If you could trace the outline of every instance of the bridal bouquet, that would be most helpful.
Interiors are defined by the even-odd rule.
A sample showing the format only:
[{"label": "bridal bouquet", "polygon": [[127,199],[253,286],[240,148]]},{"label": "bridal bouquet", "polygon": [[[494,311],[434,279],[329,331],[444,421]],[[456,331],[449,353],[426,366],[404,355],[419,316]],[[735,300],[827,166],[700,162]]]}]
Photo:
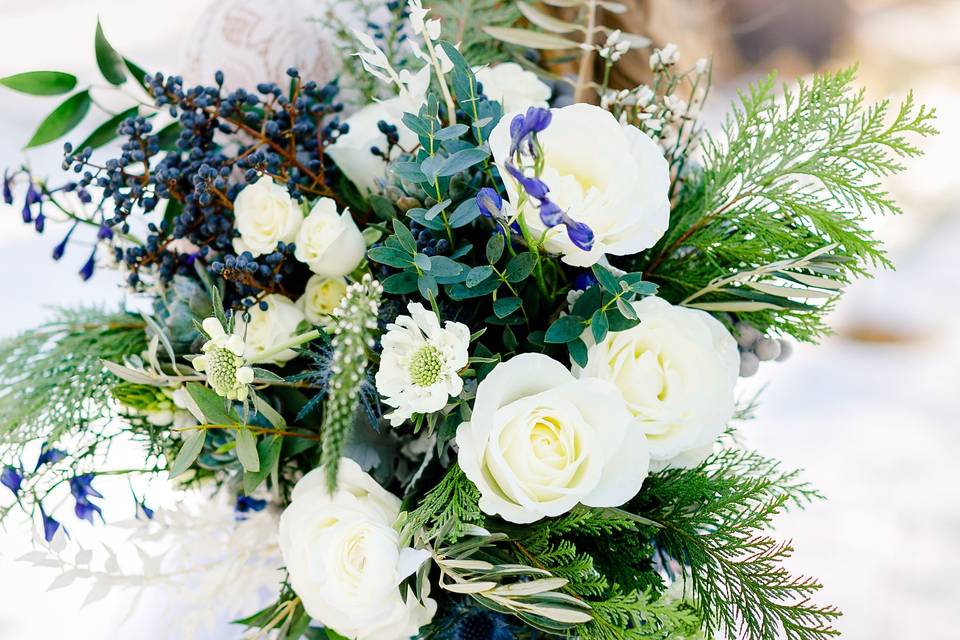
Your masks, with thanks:
[{"label": "bridal bouquet", "polygon": [[[888,260],[866,226],[868,215],[899,212],[878,181],[919,151],[908,138],[933,134],[931,111],[912,102],[867,104],[848,69],[779,90],[772,76],[741,93],[720,131],[707,134],[696,119],[710,84],[709,60],[682,67],[677,48],[607,28],[596,17],[626,9],[613,1],[546,0],[574,23],[529,4],[487,1],[467,12],[454,2],[369,5],[362,30],[335,29],[344,64],[337,79],[320,83],[290,68],[285,81],[233,88],[220,72],[209,85],[187,86],[180,76],[146,73],[96,33],[96,58],[106,82],[129,101],[78,143],[64,143],[64,179],[47,178],[22,165],[4,173],[3,195],[39,233],[61,233],[54,260],[76,259],[83,280],[104,266],[122,271],[131,295],[124,309],[75,308],[0,345],[0,479],[9,491],[0,517],[22,510],[38,524],[37,545],[24,560],[61,571],[55,586],[88,580],[91,602],[120,587],[172,586],[185,613],[194,608],[235,616],[252,637],[488,640],[564,637],[585,640],[724,637],[809,640],[835,636],[836,608],[813,601],[821,584],[783,568],[793,549],[765,533],[776,514],[820,497],[796,472],[738,444],[753,399],[737,397],[737,380],[827,332],[823,319],[847,283]],[[70,94],[39,126],[28,147],[66,137],[101,102],[71,74],[37,70],[0,79],[6,88],[36,95]],[[121,567],[122,547],[75,548],[69,531],[102,520],[103,500],[128,501],[136,567]],[[611,71],[629,56],[642,56],[650,82],[630,89],[611,86]],[[143,452],[133,469],[117,469],[106,453],[121,440]],[[149,479],[176,484],[178,506],[151,505]],[[133,495],[110,495],[105,476],[129,476]],[[579,73],[553,74],[557,61],[573,62]]]}]

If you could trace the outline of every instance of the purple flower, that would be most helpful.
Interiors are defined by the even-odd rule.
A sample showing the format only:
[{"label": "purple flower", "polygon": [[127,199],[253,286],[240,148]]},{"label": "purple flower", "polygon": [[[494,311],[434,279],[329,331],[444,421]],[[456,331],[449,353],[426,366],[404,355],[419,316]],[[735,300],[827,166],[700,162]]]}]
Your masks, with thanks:
[{"label": "purple flower", "polygon": [[71,492],[76,501],[75,508],[75,515],[80,519],[86,520],[93,524],[93,517],[95,512],[103,520],[102,511],[100,507],[91,501],[91,498],[103,498],[102,494],[92,487],[92,481],[96,475],[89,473],[73,477],[69,482]]},{"label": "purple flower", "polygon": [[54,464],[64,459],[67,453],[59,449],[53,448],[48,449],[45,442],[42,446],[41,452],[36,464],[35,471],[40,468],[44,464]]},{"label": "purple flower", "polygon": [[522,187],[527,194],[531,197],[539,200],[545,198],[550,189],[541,179],[534,177],[528,177],[520,170],[511,163],[506,163],[506,168],[508,172]]},{"label": "purple flower", "polygon": [[4,203],[8,205],[13,205],[14,199],[12,191],[13,175],[9,174],[9,170],[5,170],[2,189],[2,195]]},{"label": "purple flower", "polygon": [[516,154],[525,144],[529,153],[533,154],[533,138],[535,134],[544,131],[552,120],[552,114],[550,110],[537,107],[530,107],[525,114],[518,114],[510,122],[511,146],[511,156]]},{"label": "purple flower", "polygon": [[75,222],[68,231],[62,241],[55,246],[52,252],[52,256],[54,260],[60,260],[64,254],[66,246],[68,243],[72,234],[80,222]]},{"label": "purple flower", "polygon": [[105,224],[101,224],[98,230],[97,237],[98,240],[107,239],[112,239],[114,235],[113,229]]},{"label": "purple flower", "polygon": [[476,198],[477,205],[482,215],[493,218],[499,217],[502,211],[503,199],[494,189],[488,187],[484,187],[477,193]]},{"label": "purple flower", "polygon": [[22,218],[24,223],[29,223],[33,221],[33,218],[31,210],[32,205],[40,201],[40,196],[32,184],[29,185],[22,211]]},{"label": "purple flower", "polygon": [[573,244],[584,251],[588,251],[593,247],[594,235],[592,229],[584,223],[576,221],[565,215],[563,221],[566,226],[568,236]]},{"label": "purple flower", "polygon": [[540,204],[540,217],[544,225],[548,227],[553,227],[559,224],[563,221],[565,215],[562,209],[555,203],[544,197]]},{"label": "purple flower", "polygon": [[23,476],[20,470],[12,466],[7,465],[0,474],[0,483],[9,488],[15,496],[19,495],[20,488],[23,480]]},{"label": "purple flower", "polygon": [[61,523],[51,516],[47,515],[42,506],[42,504],[39,505],[44,531],[44,538],[47,543],[51,542],[58,529],[61,527]]},{"label": "purple flower", "polygon": [[598,281],[591,271],[582,271],[575,276],[573,283],[573,289],[578,290],[585,290],[598,283]]},{"label": "purple flower", "polygon": [[41,210],[38,214],[34,222],[35,228],[38,233],[43,233],[45,224],[45,217]]},{"label": "purple flower", "polygon": [[92,277],[95,267],[95,261],[97,250],[96,244],[88,259],[81,268],[79,272],[80,277],[85,281],[90,279]]},{"label": "purple flower", "polygon": [[236,500],[235,511],[238,513],[247,513],[252,511],[257,512],[262,511],[267,505],[267,500],[259,499],[243,495],[238,495]]}]

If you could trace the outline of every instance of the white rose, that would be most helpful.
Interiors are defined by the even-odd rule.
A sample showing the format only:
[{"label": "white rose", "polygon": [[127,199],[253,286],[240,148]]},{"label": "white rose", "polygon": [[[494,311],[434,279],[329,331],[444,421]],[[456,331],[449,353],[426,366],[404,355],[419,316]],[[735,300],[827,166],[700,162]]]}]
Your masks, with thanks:
[{"label": "white rose", "polygon": [[345,176],[366,195],[380,190],[376,181],[384,179],[386,164],[383,158],[372,153],[370,148],[377,147],[386,154],[388,145],[386,137],[378,128],[377,123],[382,120],[397,127],[400,148],[410,150],[419,144],[418,137],[402,123],[402,117],[405,112],[417,113],[425,100],[426,86],[418,76],[422,76],[429,82],[429,74],[416,74],[417,78],[411,84],[411,90],[393,98],[368,104],[344,120],[349,126],[348,132],[338,137],[335,143],[324,149]]},{"label": "white rose", "polygon": [[364,257],[366,245],[363,237],[347,209],[341,214],[337,213],[336,204],[331,198],[321,198],[313,206],[308,216],[304,219],[296,238],[295,258],[308,265],[313,273],[333,277],[341,277],[350,273],[357,267]]},{"label": "white rose", "polygon": [[551,88],[540,80],[535,73],[524,69],[520,64],[508,62],[480,69],[475,72],[477,80],[481,83],[484,94],[491,100],[502,102],[504,112],[520,111],[532,106],[546,108],[552,92]]},{"label": "white rose", "polygon": [[271,351],[296,336],[298,325],[305,320],[305,315],[294,303],[287,298],[278,294],[270,294],[262,300],[268,304],[267,311],[261,310],[257,304],[249,309],[250,321],[246,323],[239,314],[234,333],[243,338],[245,347],[243,357],[248,360],[281,364],[295,357],[296,352],[286,348],[267,360],[260,360],[261,355]]},{"label": "white rose", "polygon": [[425,598],[422,605],[411,592],[402,597],[398,585],[431,556],[427,551],[400,547],[399,535],[394,526],[400,512],[401,501],[384,489],[352,460],[343,457],[339,465],[336,491],[331,494],[326,483],[324,468],[315,469],[304,476],[294,488],[291,503],[280,517],[279,542],[291,585],[310,616],[343,636],[359,640],[407,640],[432,619],[437,607],[435,600]]},{"label": "white rose", "polygon": [[458,428],[459,465],[481,493],[480,508],[487,514],[497,514],[509,522],[524,523],[561,515],[580,503],[597,507],[622,505],[637,493],[648,472],[649,456],[643,432],[631,428],[632,417],[615,386],[599,379],[576,379],[562,364],[542,354],[526,353],[497,365],[478,386],[471,420]]},{"label": "white rose", "polygon": [[734,388],[738,378],[739,356],[736,341],[720,322],[706,312],[673,305],[652,295],[632,304],[641,322],[627,331],[609,333],[600,344],[595,344],[589,332],[582,337],[588,344],[588,363],[584,369],[574,366],[574,375],[607,380],[618,386],[627,405],[647,437],[654,466],[694,466],[704,459],[734,413]]},{"label": "white rose", "polygon": [[[589,226],[595,238],[590,251],[582,250],[570,240],[563,223],[549,230],[545,246],[550,251],[562,254],[562,260],[568,264],[583,267],[593,265],[605,254],[620,255],[634,254],[654,245],[666,231],[669,220],[669,168],[661,150],[656,143],[632,125],[621,125],[608,111],[589,104],[575,104],[552,110],[552,121],[538,136],[544,152],[543,182],[549,187],[549,198],[572,218]],[[503,117],[493,131],[489,142],[495,160],[504,179],[509,201],[516,207],[518,201],[518,186],[505,169],[506,162],[512,162],[510,124],[515,113]],[[536,204],[528,197],[521,213],[536,238],[547,229],[540,218]]]},{"label": "white rose", "polygon": [[289,194],[285,187],[274,183],[270,176],[263,176],[256,182],[245,187],[237,196],[234,202],[235,225],[240,234],[233,242],[234,249],[239,253],[249,250],[254,257],[274,252],[279,242],[293,242],[304,216],[299,205]]},{"label": "white rose", "polygon": [[308,321],[316,326],[328,320],[334,309],[338,308],[346,293],[347,287],[346,280],[341,277],[328,277],[317,275],[312,275],[307,282],[304,294],[298,299],[296,304],[304,313]]}]

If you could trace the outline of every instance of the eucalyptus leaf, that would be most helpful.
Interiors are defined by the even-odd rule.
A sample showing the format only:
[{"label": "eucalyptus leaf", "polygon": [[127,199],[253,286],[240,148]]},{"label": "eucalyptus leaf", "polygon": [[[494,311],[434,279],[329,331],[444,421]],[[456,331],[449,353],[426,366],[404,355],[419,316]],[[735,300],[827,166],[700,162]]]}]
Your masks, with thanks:
[{"label": "eucalyptus leaf", "polygon": [[395,218],[392,222],[394,232],[401,245],[411,256],[415,254],[417,250],[417,244],[415,239],[410,231],[402,222]]},{"label": "eucalyptus leaf", "polygon": [[413,272],[408,272],[404,272],[391,275],[384,279],[381,283],[386,293],[397,295],[403,295],[411,293],[417,290],[417,274]]},{"label": "eucalyptus leaf", "polygon": [[509,282],[514,283],[520,282],[526,279],[533,271],[537,262],[537,255],[531,252],[523,252],[512,257],[508,263],[504,275],[505,279]]},{"label": "eucalyptus leaf", "polygon": [[567,343],[579,338],[584,328],[584,319],[575,315],[566,315],[560,317],[551,324],[546,333],[544,339],[546,343],[559,344]]},{"label": "eucalyptus leaf", "polygon": [[448,219],[449,226],[454,229],[462,227],[472,222],[480,215],[480,210],[474,197],[470,197],[459,204]]},{"label": "eucalyptus leaf", "polygon": [[502,234],[496,233],[498,234],[491,235],[487,243],[485,251],[486,257],[488,261],[491,265],[496,264],[502,256],[505,246],[505,240]]},{"label": "eucalyptus leaf", "polygon": [[508,297],[506,298],[500,298],[493,303],[493,308],[495,315],[499,318],[506,318],[522,306],[522,300],[517,297]]},{"label": "eucalyptus leaf", "polygon": [[489,278],[493,273],[493,267],[489,265],[479,265],[481,266],[473,267],[468,273],[465,281],[466,287],[473,288]]},{"label": "eucalyptus leaf", "polygon": [[441,177],[451,176],[460,173],[473,166],[485,160],[489,154],[486,150],[474,147],[458,151],[447,158],[439,169],[437,175]]}]

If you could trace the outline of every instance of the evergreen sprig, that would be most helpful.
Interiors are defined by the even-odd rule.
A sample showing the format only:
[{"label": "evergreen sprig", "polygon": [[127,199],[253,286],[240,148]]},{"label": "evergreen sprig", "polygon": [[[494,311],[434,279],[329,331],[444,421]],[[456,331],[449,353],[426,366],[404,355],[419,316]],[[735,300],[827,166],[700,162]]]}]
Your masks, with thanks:
[{"label": "evergreen sprig", "polygon": [[688,568],[694,597],[705,631],[750,640],[772,640],[782,637],[792,640],[820,640],[839,634],[830,624],[841,614],[835,607],[813,604],[810,599],[822,587],[815,579],[791,575],[781,564],[793,551],[790,543],[777,541],[764,533],[773,518],[791,504],[802,506],[819,497],[817,492],[798,478],[797,472],[780,470],[778,463],[751,452],[725,449],[694,469],[671,469],[658,475],[632,505],[662,525],[656,535],[657,545]]},{"label": "evergreen sprig", "polygon": [[480,495],[477,488],[466,476],[458,465],[453,465],[440,482],[426,494],[418,506],[408,514],[405,524],[406,531],[415,532],[425,540],[455,541],[465,535],[467,526],[483,524],[484,518],[479,508]]},{"label": "evergreen sprig", "polygon": [[743,319],[759,329],[789,334],[800,340],[813,340],[828,331],[821,318],[831,305],[831,295],[823,305],[795,301],[820,277],[830,290],[868,273],[871,268],[889,265],[883,250],[866,225],[866,216],[901,212],[878,179],[904,170],[903,159],[921,154],[909,137],[934,135],[934,110],[917,105],[910,94],[890,117],[890,101],[866,104],[863,91],[851,88],[856,69],[850,68],[834,74],[821,75],[777,96],[774,74],[741,93],[719,137],[704,137],[702,169],[691,172],[671,213],[670,228],[657,246],[640,257],[632,268],[642,268],[646,277],[659,283],[667,298],[679,302],[717,279],[812,254],[831,246],[827,260],[833,263],[814,265],[786,277],[774,271],[765,275],[763,282],[796,286],[794,293],[768,289],[767,293],[742,284],[704,297],[718,311],[742,312]]},{"label": "evergreen sprig", "polygon": [[325,469],[328,487],[331,491],[335,488],[339,463],[348,434],[352,430],[366,377],[369,349],[374,345],[374,333],[378,327],[377,320],[382,286],[367,273],[361,282],[350,285],[340,306],[334,312],[334,336],[332,340],[333,352],[329,385],[323,409],[321,464]]}]

